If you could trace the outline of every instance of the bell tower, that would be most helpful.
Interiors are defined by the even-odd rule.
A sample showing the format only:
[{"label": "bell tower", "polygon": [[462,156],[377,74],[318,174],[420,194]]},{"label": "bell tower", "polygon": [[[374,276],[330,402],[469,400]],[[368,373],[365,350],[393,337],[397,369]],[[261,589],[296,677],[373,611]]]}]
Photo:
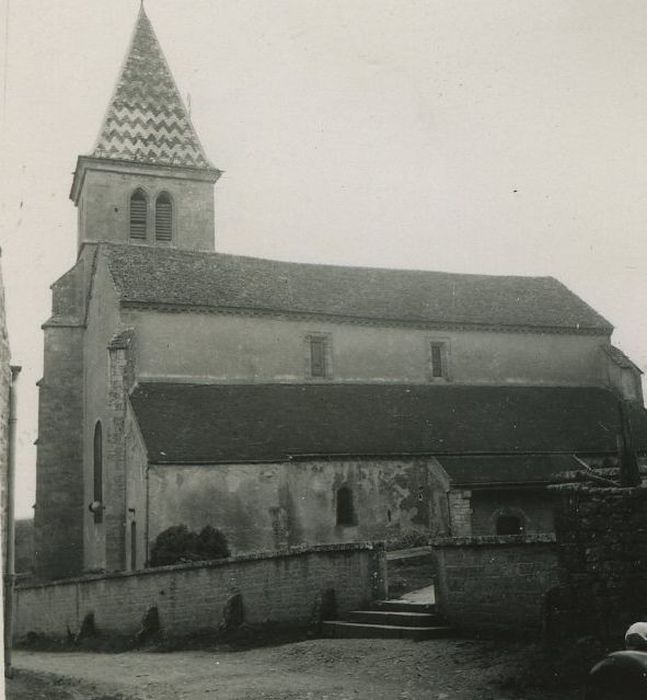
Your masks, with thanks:
[{"label": "bell tower", "polygon": [[[78,158],[70,196],[78,209],[78,259],[75,265],[52,285],[52,314],[44,324],[44,373],[39,385],[39,406],[35,519],[35,572],[40,579],[55,579],[79,575],[90,562],[86,552],[103,545],[106,555],[97,560],[100,567],[122,568],[124,539],[119,504],[124,492],[116,478],[106,480],[106,493],[113,494],[102,525],[103,531],[89,533],[84,524],[88,519],[88,464],[97,464],[97,458],[87,453],[88,379],[97,357],[88,350],[88,308],[97,242],[103,242],[146,247],[154,246],[203,251],[214,251],[214,215],[213,186],[221,174],[207,159],[146,14],[141,7],[128,51],[92,153]],[[97,416],[96,406],[90,421],[95,432]],[[103,440],[114,429],[108,421]],[[109,352],[122,352],[111,346]]]},{"label": "bell tower", "polygon": [[92,153],[78,158],[70,196],[78,209],[78,252],[85,244],[101,241],[172,247],[203,251],[214,251],[214,213],[213,186],[222,173],[208,160],[181,97],[151,24],[142,5],[123,66]]}]

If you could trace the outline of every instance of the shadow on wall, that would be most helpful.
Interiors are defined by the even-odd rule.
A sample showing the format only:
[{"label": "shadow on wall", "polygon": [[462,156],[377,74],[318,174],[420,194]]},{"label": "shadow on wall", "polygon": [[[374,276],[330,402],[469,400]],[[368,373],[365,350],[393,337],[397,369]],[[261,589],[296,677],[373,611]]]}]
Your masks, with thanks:
[{"label": "shadow on wall", "polygon": [[33,519],[21,519],[15,521],[15,570],[16,574],[21,575],[31,574],[33,570],[34,544],[34,523]]}]

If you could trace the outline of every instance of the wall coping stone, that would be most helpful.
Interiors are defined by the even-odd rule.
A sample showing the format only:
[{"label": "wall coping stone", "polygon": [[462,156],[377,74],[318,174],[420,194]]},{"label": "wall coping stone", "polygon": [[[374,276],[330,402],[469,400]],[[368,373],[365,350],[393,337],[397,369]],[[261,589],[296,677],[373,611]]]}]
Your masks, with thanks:
[{"label": "wall coping stone", "polygon": [[465,537],[442,537],[433,539],[431,542],[432,547],[437,549],[465,547],[479,547],[533,545],[555,544],[556,538],[553,533],[538,533],[536,534],[510,535],[469,536]]},{"label": "wall coping stone", "polygon": [[206,561],[199,561],[127,571],[117,571],[96,573],[52,581],[33,583],[27,583],[15,586],[17,590],[26,590],[105,580],[125,578],[202,569],[208,569],[226,566],[232,564],[295,557],[311,554],[362,551],[385,552],[387,544],[383,541],[367,542],[340,543],[313,545],[301,545],[274,551],[263,551],[247,553],[225,558]]},{"label": "wall coping stone", "polygon": [[620,487],[604,486],[597,484],[577,482],[579,483],[573,483],[553,484],[547,487],[550,491],[563,493],[576,492],[604,495],[643,495],[647,496],[647,486],[642,485],[631,487]]}]

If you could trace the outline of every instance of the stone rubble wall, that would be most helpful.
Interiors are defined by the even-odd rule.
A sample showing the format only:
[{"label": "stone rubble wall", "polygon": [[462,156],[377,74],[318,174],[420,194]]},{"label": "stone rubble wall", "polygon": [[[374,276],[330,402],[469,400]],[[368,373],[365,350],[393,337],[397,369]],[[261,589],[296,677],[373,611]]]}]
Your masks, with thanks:
[{"label": "stone rubble wall", "polygon": [[386,595],[386,559],[383,544],[324,545],[281,552],[247,555],[205,563],[185,564],[131,572],[89,576],[38,585],[17,587],[15,637],[18,641],[34,634],[55,638],[78,634],[85,618],[92,612],[97,630],[100,634],[134,635],[140,630],[145,614],[153,607],[157,608],[162,631],[169,636],[182,636],[207,630],[217,630],[224,621],[226,606],[233,596],[241,595],[245,622],[251,624],[274,623],[305,625],[315,622],[328,591],[333,588],[339,614]]},{"label": "stone rubble wall", "polygon": [[542,623],[542,601],[544,592],[556,585],[558,580],[557,556],[554,535],[457,537],[435,540],[432,544],[437,563],[436,598],[439,611],[449,624],[469,635],[482,631],[526,634],[530,630],[540,631]]},{"label": "stone rubble wall", "polygon": [[604,644],[615,646],[622,639],[628,626],[637,620],[647,620],[647,487],[609,488],[580,484],[564,484],[552,488],[556,495],[556,525],[557,549],[561,574],[560,584],[551,590],[546,597],[546,634],[549,642],[562,643],[566,640],[591,637]]}]

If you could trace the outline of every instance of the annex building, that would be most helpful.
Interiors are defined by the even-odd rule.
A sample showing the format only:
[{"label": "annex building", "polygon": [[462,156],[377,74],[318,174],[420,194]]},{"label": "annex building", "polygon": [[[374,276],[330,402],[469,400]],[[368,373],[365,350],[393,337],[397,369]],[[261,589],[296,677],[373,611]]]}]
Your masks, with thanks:
[{"label": "annex building", "polygon": [[552,513],[546,487],[557,473],[577,468],[580,462],[614,465],[623,433],[620,404],[624,399],[635,449],[647,450],[639,369],[611,344],[612,325],[553,277],[506,277],[291,263],[221,254],[215,251],[213,187],[220,175],[202,148],[143,8],[93,153],[78,158],[70,196],[78,210],[78,259],[52,287],[52,314],[45,324],[45,364],[40,394],[35,522],[37,575],[56,579],[87,571],[136,569],[146,566],[152,541],[167,527],[183,524],[196,531],[208,523],[224,532],[234,553],[304,544],[379,539],[406,544],[429,536],[552,531]]}]

